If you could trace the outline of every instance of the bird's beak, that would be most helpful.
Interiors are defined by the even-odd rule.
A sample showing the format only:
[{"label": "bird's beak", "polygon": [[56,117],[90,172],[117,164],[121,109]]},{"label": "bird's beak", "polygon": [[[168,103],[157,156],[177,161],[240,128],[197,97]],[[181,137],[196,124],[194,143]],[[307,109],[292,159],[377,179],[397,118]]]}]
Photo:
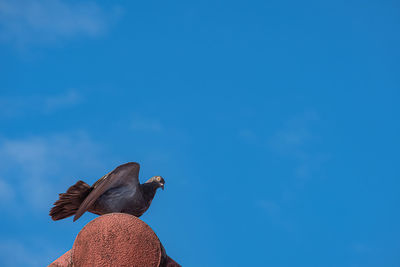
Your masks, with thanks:
[{"label": "bird's beak", "polygon": [[161,184],[161,187],[163,191],[164,189],[164,184]]}]

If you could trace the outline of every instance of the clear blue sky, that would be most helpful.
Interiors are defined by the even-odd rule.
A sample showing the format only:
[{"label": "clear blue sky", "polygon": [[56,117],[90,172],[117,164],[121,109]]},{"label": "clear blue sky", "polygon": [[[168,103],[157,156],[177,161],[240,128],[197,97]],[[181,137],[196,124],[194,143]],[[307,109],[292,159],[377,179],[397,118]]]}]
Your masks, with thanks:
[{"label": "clear blue sky", "polygon": [[79,179],[92,183],[119,164],[134,160],[141,163],[141,181],[160,174],[166,179],[166,190],[158,192],[149,211],[141,218],[156,231],[171,257],[184,266],[215,266],[400,267],[400,173],[399,169],[400,99],[400,4],[396,1],[135,1],[0,0],[0,259],[1,266],[44,266],[71,248],[76,233],[96,215],[86,214],[74,224],[71,219],[52,222],[47,213],[58,195]]}]

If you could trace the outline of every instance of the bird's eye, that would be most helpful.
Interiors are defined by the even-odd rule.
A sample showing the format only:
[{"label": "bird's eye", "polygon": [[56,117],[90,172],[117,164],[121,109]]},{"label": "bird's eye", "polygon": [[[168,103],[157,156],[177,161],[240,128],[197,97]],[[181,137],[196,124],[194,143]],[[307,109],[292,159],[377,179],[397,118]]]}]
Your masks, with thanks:
[{"label": "bird's eye", "polygon": [[159,177],[157,177],[157,181],[161,181],[161,178]]}]

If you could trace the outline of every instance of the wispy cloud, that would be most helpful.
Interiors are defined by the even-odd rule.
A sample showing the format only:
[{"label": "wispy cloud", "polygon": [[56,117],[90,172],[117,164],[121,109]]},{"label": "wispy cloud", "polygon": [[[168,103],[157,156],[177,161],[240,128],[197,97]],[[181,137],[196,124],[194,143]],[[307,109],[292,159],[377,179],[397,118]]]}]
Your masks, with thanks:
[{"label": "wispy cloud", "polygon": [[54,253],[52,248],[47,245],[44,245],[37,241],[33,242],[27,242],[23,243],[17,240],[0,240],[0,259],[1,265],[5,267],[20,266],[34,267],[35,266],[46,266],[49,262]]},{"label": "wispy cloud", "polygon": [[1,261],[3,266],[39,266],[40,264],[37,257],[33,252],[29,251],[24,245],[19,242],[11,240],[12,241],[3,241],[0,243],[0,247],[2,259]]},{"label": "wispy cloud", "polygon": [[255,206],[261,210],[266,213],[270,221],[283,227],[288,231],[292,231],[295,229],[295,225],[287,218],[287,214],[285,214],[285,211],[280,204],[276,201],[262,199],[255,202]]},{"label": "wispy cloud", "polygon": [[132,121],[131,128],[136,131],[151,132],[158,132],[162,131],[164,127],[163,126],[159,120],[141,116],[139,115],[135,115]]},{"label": "wispy cloud", "polygon": [[77,1],[72,2],[64,0],[0,0],[0,40],[14,43],[20,46],[32,43],[36,43],[51,42],[63,39],[82,36],[89,36],[94,37],[103,34],[107,29],[111,20],[119,13],[117,8],[108,13],[94,2],[81,1]]},{"label": "wispy cloud", "polygon": [[275,135],[271,138],[270,142],[271,146],[275,148],[276,151],[282,154],[295,156],[296,157],[301,157],[305,154],[306,146],[311,142],[313,138],[316,138],[311,129],[312,123],[319,121],[318,115],[314,112],[306,112],[296,116],[285,123],[282,129],[278,130]]},{"label": "wispy cloud", "polygon": [[352,252],[361,253],[369,253],[373,250],[372,249],[370,246],[363,242],[354,242],[350,244],[350,249]]},{"label": "wispy cloud", "polygon": [[44,113],[50,113],[61,109],[68,108],[74,106],[78,104],[83,100],[83,96],[74,90],[69,90],[58,94],[42,95],[33,95],[21,97],[22,96],[0,96],[0,117],[16,117],[21,116],[26,114],[37,113],[43,114]]},{"label": "wispy cloud", "polygon": [[[290,212],[286,209],[290,207],[300,190],[314,177],[318,175],[322,165],[328,158],[327,154],[318,146],[322,143],[322,138],[318,132],[318,125],[321,121],[316,111],[307,111],[293,116],[291,119],[282,122],[281,126],[274,131],[268,136],[263,135],[251,129],[244,129],[238,132],[238,137],[243,141],[249,144],[266,149],[264,153],[270,153],[273,157],[279,158],[280,163],[284,163],[285,185],[278,196],[273,199],[262,198],[254,200],[255,206],[265,213],[273,221],[283,226],[290,231],[297,228],[290,218]],[[289,169],[289,176],[287,171]],[[280,170],[275,171],[280,172]]]},{"label": "wispy cloud", "polygon": [[241,129],[238,133],[238,137],[242,141],[249,144],[264,148],[276,155],[295,163],[294,170],[294,175],[298,178],[308,178],[327,158],[327,154],[311,148],[321,141],[320,137],[315,131],[315,127],[320,121],[318,114],[314,111],[306,111],[295,116],[282,124],[281,128],[279,128],[269,136],[264,136],[251,129]]},{"label": "wispy cloud", "polygon": [[281,209],[279,205],[276,202],[264,200],[260,200],[256,202],[256,203],[259,208],[261,208],[267,212],[269,216],[274,217],[278,217]]},{"label": "wispy cloud", "polygon": [[57,95],[52,95],[48,96],[43,99],[44,103],[44,108],[50,111],[53,110],[72,106],[77,104],[82,100],[82,96],[75,91],[71,90],[64,93]]},{"label": "wispy cloud", "polygon": [[298,115],[286,122],[284,126],[273,135],[268,141],[269,147],[282,156],[296,161],[295,172],[296,177],[303,178],[309,178],[313,171],[319,168],[319,167],[326,158],[326,154],[321,152],[313,151],[309,148],[320,142],[320,136],[313,131],[313,128],[320,120],[316,112],[312,111],[308,111]]},{"label": "wispy cloud", "polygon": [[0,140],[0,175],[3,179],[4,190],[12,192],[16,195],[17,205],[33,208],[42,209],[48,209],[50,205],[54,200],[56,190],[54,188],[66,179],[70,180],[75,170],[92,169],[100,166],[100,158],[99,160],[100,147],[94,142],[84,133],[76,133],[72,134],[55,134],[47,136],[37,137],[32,137],[21,139],[8,139],[4,138]]},{"label": "wispy cloud", "polygon": [[240,138],[248,143],[254,143],[259,141],[258,138],[258,137],[255,132],[249,129],[241,129],[238,134]]},{"label": "wispy cloud", "polygon": [[10,201],[13,199],[15,194],[14,189],[9,183],[5,181],[5,179],[0,178],[0,205],[5,202]]}]

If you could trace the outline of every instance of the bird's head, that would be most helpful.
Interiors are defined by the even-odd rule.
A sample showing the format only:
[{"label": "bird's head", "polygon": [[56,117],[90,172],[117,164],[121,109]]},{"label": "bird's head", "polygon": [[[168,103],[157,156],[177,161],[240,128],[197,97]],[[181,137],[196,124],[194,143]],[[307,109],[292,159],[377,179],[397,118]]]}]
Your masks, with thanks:
[{"label": "bird's head", "polygon": [[145,183],[151,183],[155,185],[156,185],[157,188],[161,188],[160,187],[164,190],[165,179],[164,181],[163,177],[159,176],[155,176],[151,178]]}]

